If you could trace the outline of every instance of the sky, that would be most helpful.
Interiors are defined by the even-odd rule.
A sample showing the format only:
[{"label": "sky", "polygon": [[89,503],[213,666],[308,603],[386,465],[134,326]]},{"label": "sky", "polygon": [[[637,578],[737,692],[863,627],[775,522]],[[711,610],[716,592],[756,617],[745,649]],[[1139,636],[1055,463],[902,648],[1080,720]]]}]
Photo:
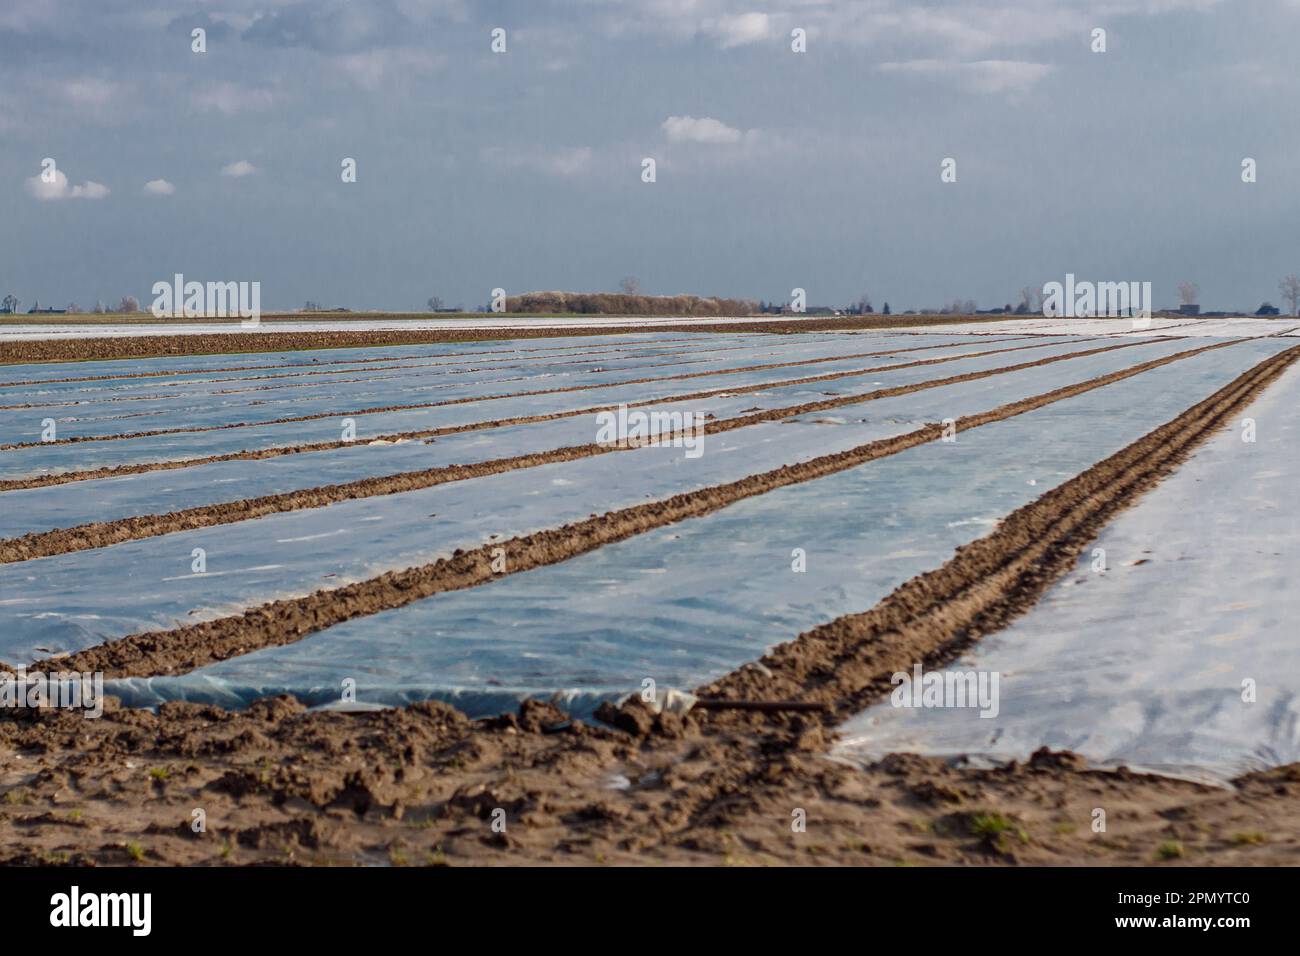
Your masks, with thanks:
[{"label": "sky", "polygon": [[[298,308],[308,299],[332,308],[418,310],[435,294],[449,306],[480,307],[495,289],[612,291],[629,275],[649,294],[691,293],[786,301],[797,286],[812,305],[846,305],[864,294],[898,312],[972,299],[983,309],[1018,302],[1021,288],[1055,280],[1152,281],[1157,308],[1177,304],[1179,283],[1196,282],[1202,309],[1254,309],[1265,299],[1281,305],[1277,281],[1300,266],[1300,0],[833,0],[317,0],[178,0],[16,0],[0,7],[0,290],[56,307],[137,296],[147,308],[155,281],[260,281],[263,310]],[[206,52],[193,52],[193,29],[206,30]],[[356,182],[343,182],[343,160],[356,160]],[[1256,182],[1242,182],[1244,159],[1255,160]],[[942,181],[943,160],[955,160],[956,182]],[[655,181],[643,182],[644,160],[655,160]],[[504,30],[505,52],[492,51],[495,29]],[[1095,29],[1105,31],[1105,52],[1093,52]],[[53,182],[41,180],[44,160],[54,159]],[[793,51],[795,29],[805,36],[806,52]]]}]

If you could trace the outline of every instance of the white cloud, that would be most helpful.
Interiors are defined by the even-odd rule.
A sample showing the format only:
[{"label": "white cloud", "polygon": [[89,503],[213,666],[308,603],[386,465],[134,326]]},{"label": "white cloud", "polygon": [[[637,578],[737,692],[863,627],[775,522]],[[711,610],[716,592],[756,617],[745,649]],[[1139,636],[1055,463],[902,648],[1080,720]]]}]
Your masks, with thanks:
[{"label": "white cloud", "polygon": [[709,144],[730,144],[739,142],[746,136],[740,130],[729,126],[716,119],[709,117],[696,118],[688,116],[670,116],[660,125],[670,143],[690,142]]},{"label": "white cloud", "polygon": [[246,160],[240,160],[222,167],[221,171],[221,175],[228,177],[238,178],[247,176],[257,172],[257,167]]},{"label": "white cloud", "polygon": [[590,169],[594,154],[592,149],[586,146],[567,148],[549,152],[541,149],[530,149],[491,147],[483,149],[481,155],[485,162],[503,169],[531,169],[551,176],[568,177],[579,175]]},{"label": "white cloud", "polygon": [[759,12],[749,12],[736,15],[704,20],[702,24],[702,31],[713,38],[721,48],[727,49],[760,41],[767,38],[771,32],[771,19],[768,14]]},{"label": "white cloud", "polygon": [[110,191],[105,185],[95,182],[89,181],[73,186],[69,182],[62,170],[55,169],[53,179],[47,183],[39,174],[26,180],[24,185],[31,196],[42,201],[55,201],[69,199],[101,199],[107,196]]},{"label": "white cloud", "polygon": [[146,182],[142,190],[148,195],[168,196],[174,194],[175,188],[173,184],[166,180],[161,178]]},{"label": "white cloud", "polygon": [[195,106],[205,111],[217,111],[228,116],[244,112],[269,109],[273,104],[275,98],[270,91],[243,87],[228,82],[194,93],[193,100]]},{"label": "white cloud", "polygon": [[382,49],[349,54],[337,57],[338,64],[357,86],[370,91],[378,90],[389,78],[404,78],[433,72],[443,64],[445,58],[419,49]]},{"label": "white cloud", "polygon": [[883,57],[955,56],[960,59],[990,58],[1005,51],[1040,48],[1042,44],[1086,36],[1090,28],[1127,17],[1154,16],[1184,11],[1205,12],[1223,4],[1218,0],[1010,0],[832,0],[603,0],[594,16],[600,29],[611,36],[656,35],[678,43],[689,43],[704,35],[725,49],[779,36],[788,40],[791,27],[806,28],[811,43],[881,50]]},{"label": "white cloud", "polygon": [[118,85],[110,81],[93,78],[81,78],[63,82],[59,89],[64,98],[75,105],[88,108],[101,108],[109,104],[115,97],[119,89]]},{"label": "white cloud", "polygon": [[1023,93],[1053,71],[1052,65],[1010,60],[988,60],[961,62],[929,59],[882,63],[877,68],[880,72],[950,80],[961,87],[988,94],[1009,93],[1014,94]]}]

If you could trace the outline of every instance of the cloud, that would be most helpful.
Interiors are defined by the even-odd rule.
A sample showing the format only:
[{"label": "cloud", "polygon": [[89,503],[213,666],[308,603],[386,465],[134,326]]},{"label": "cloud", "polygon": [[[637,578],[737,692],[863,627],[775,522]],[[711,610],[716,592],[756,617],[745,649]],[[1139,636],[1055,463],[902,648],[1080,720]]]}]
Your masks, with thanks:
[{"label": "cloud", "polygon": [[409,42],[412,23],[391,0],[374,0],[366,4],[347,0],[316,0],[312,2],[291,3],[278,10],[259,15],[243,33],[242,38],[248,42],[270,47],[304,47],[326,53],[348,53]]},{"label": "cloud", "polygon": [[740,130],[729,126],[716,119],[708,117],[697,118],[688,116],[670,116],[660,125],[669,142],[676,143],[688,142],[708,144],[730,144],[739,142],[746,136]]},{"label": "cloud", "polygon": [[590,4],[597,27],[610,36],[652,35],[688,45],[703,35],[723,48],[755,43],[776,36],[788,37],[790,27],[806,28],[812,44],[884,50],[881,59],[953,55],[963,59],[988,58],[1012,50],[1035,49],[1044,44],[1087,34],[1088,28],[1122,18],[1188,12],[1201,13],[1222,5],[1222,0],[1054,0],[925,0],[798,0],[794,2],[770,0],[607,0]]},{"label": "cloud", "polygon": [[196,107],[203,110],[214,110],[230,116],[243,112],[268,109],[273,105],[274,97],[270,91],[243,87],[227,82],[194,93],[193,100]]},{"label": "cloud", "polygon": [[184,14],[176,17],[167,24],[166,31],[170,34],[179,34],[191,37],[194,28],[204,28],[208,40],[220,40],[229,37],[233,32],[231,25],[207,12],[200,11],[189,14]]},{"label": "cloud", "polygon": [[90,180],[78,185],[71,186],[65,174],[56,168],[52,181],[46,183],[40,174],[24,181],[27,191],[35,198],[42,201],[55,201],[69,199],[101,199],[107,196],[110,190],[102,184]]},{"label": "cloud", "polygon": [[757,42],[767,38],[771,32],[771,20],[768,14],[759,12],[749,12],[731,16],[704,20],[702,24],[702,32],[712,37],[722,49],[727,49]]},{"label": "cloud", "polygon": [[1014,94],[1024,93],[1055,69],[1050,65],[1023,61],[1003,60],[987,60],[964,62],[929,59],[882,63],[876,68],[881,72],[952,81],[961,87],[987,94],[1009,93]]},{"label": "cloud", "polygon": [[173,184],[166,180],[161,178],[146,182],[143,188],[143,192],[150,195],[167,196],[174,194],[175,188]]},{"label": "cloud", "polygon": [[222,167],[221,172],[222,176],[237,178],[248,176],[258,171],[256,166],[246,160],[240,160]]},{"label": "cloud", "polygon": [[77,106],[92,108],[101,108],[107,105],[115,96],[118,90],[118,85],[110,81],[93,78],[82,78],[65,81],[60,86],[59,91],[65,99]]},{"label": "cloud", "polygon": [[357,86],[372,91],[379,89],[388,80],[394,78],[407,78],[420,74],[429,74],[444,63],[444,58],[420,49],[393,49],[389,50],[378,50],[342,55],[337,58],[338,64]]},{"label": "cloud", "polygon": [[549,175],[560,177],[571,177],[589,171],[594,155],[592,148],[586,146],[565,148],[549,152],[541,149],[529,149],[490,147],[483,149],[481,155],[485,162],[502,169],[529,169]]}]

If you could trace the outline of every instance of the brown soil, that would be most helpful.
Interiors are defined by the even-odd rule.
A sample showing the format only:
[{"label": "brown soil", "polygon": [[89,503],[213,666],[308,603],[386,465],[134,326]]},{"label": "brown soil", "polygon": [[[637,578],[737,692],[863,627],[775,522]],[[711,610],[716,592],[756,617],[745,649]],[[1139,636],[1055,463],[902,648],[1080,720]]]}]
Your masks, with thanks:
[{"label": "brown soil", "polygon": [[[523,536],[491,542],[467,551],[458,549],[451,557],[332,589],[321,590],[296,598],[277,600],[238,614],[167,630],[132,634],[41,665],[84,672],[103,672],[108,678],[176,674],[258,649],[292,643],[312,633],[353,618],[399,607],[434,594],[472,587],[497,577],[556,563],[671,523],[706,515],[741,500],[784,487],[834,474],[940,438],[943,426],[931,424],[902,435],[869,442],[852,449],[702,489],[592,517],[587,520]],[[1235,344],[1220,342],[1157,359],[956,420],[959,432],[1013,417],[1200,353]],[[493,571],[494,555],[504,550],[507,571]],[[1299,346],[1280,355],[1292,357]]]},{"label": "brown soil", "polygon": [[[1300,845],[1300,764],[1241,778],[1228,790],[1121,771],[1092,771],[1071,754],[1046,754],[1002,770],[958,770],[933,759],[896,755],[862,772],[825,759],[828,736],[818,725],[796,718],[749,731],[662,719],[636,734],[569,721],[544,703],[529,703],[516,715],[475,723],[440,703],[372,713],[309,713],[291,699],[267,699],[240,713],[188,704],[165,704],[158,713],[118,708],[93,721],[63,711],[0,715],[1,864],[145,865],[316,864],[464,865],[601,864],[807,865],[1066,864],[1075,865],[1296,864]],[[1091,831],[1094,808],[1107,811],[1107,832]],[[806,833],[792,830],[798,810],[806,813]],[[204,813],[204,831],[194,832],[195,809]]]}]

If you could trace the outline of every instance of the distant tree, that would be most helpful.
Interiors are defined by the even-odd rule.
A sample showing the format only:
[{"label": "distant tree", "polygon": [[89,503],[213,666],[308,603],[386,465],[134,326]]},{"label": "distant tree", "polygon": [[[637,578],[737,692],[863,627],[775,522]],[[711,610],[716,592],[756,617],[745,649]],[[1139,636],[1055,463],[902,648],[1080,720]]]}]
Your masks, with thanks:
[{"label": "distant tree", "polygon": [[107,312],[107,309],[102,300],[97,300],[92,312],[96,314],[103,314]]},{"label": "distant tree", "polygon": [[311,312],[323,311],[324,310],[322,305],[312,300],[307,300],[305,303],[302,311]]},{"label": "distant tree", "polygon": [[1016,310],[1016,314],[1027,314],[1034,311],[1040,311],[1034,307],[1036,291],[1033,287],[1023,287],[1020,291],[1021,302]]},{"label": "distant tree", "polygon": [[70,303],[66,308],[66,312],[69,314],[77,314],[82,312],[81,307],[76,303]]},{"label": "distant tree", "polygon": [[141,310],[139,301],[135,296],[123,296],[116,311],[123,313],[137,313]]},{"label": "distant tree", "polygon": [[1277,307],[1272,305],[1271,302],[1264,301],[1255,313],[1256,316],[1275,316],[1281,312]]},{"label": "distant tree", "polygon": [[11,293],[6,295],[0,304],[6,312],[16,313],[20,303],[16,296]]},{"label": "distant tree", "polygon": [[430,296],[427,301],[427,305],[430,311],[437,311],[443,308],[444,304],[444,300],[438,296]]},{"label": "distant tree", "polygon": [[635,295],[639,293],[640,289],[640,284],[638,279],[634,276],[626,276],[619,281],[619,288],[622,293],[628,295]]},{"label": "distant tree", "polygon": [[889,303],[886,301],[883,306],[882,311],[882,315],[890,315],[891,311]]},{"label": "distant tree", "polygon": [[1198,303],[1199,293],[1199,287],[1195,282],[1185,281],[1178,285],[1180,300],[1181,305],[1191,305]]},{"label": "distant tree", "polygon": [[1288,302],[1293,315],[1300,315],[1300,276],[1293,274],[1283,278],[1279,284],[1283,299]]},{"label": "distant tree", "polygon": [[869,294],[865,292],[861,294],[852,308],[858,314],[870,314],[874,312],[872,302]]}]

